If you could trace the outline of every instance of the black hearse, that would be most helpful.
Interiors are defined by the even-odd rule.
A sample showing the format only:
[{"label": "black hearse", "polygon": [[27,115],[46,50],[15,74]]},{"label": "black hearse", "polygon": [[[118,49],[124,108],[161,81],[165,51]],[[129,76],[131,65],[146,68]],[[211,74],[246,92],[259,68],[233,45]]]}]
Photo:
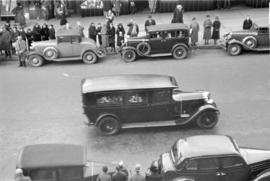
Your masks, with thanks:
[{"label": "black hearse", "polygon": [[210,97],[210,92],[198,91],[187,92],[180,90],[174,77],[165,75],[153,75],[143,74],[141,75],[113,75],[107,76],[86,78],[82,80],[81,88],[82,94],[82,99],[84,112],[88,119],[88,125],[95,125],[103,135],[111,135],[117,133],[122,128],[149,127],[172,126],[183,125],[189,123],[195,123],[198,127],[206,129],[213,128],[216,124],[218,120],[218,116],[219,112],[214,102]]}]

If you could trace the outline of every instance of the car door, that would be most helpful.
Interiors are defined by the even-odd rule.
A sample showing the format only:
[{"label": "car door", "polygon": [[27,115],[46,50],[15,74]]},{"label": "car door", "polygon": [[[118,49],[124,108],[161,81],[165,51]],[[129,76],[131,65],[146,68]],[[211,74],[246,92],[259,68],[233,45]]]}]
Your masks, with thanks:
[{"label": "car door", "polygon": [[83,46],[81,43],[81,37],[79,36],[72,36],[72,40],[71,40],[72,42],[71,47],[72,45],[72,49],[73,55],[71,56],[75,57],[79,57],[81,54]]},{"label": "car door", "polygon": [[151,33],[150,36],[149,43],[151,47],[151,54],[163,53],[167,53],[166,50],[166,44],[167,42],[165,38],[164,40],[161,36],[159,32],[155,32],[157,33]]},{"label": "car door", "polygon": [[257,40],[258,42],[258,46],[262,46],[266,47],[265,46],[269,47],[269,40],[270,42],[269,37],[270,39],[269,34],[269,28],[267,27],[261,27],[260,29],[259,27]]},{"label": "car door", "polygon": [[249,176],[250,172],[249,168],[243,159],[239,156],[230,156],[222,158],[222,168],[221,173],[222,181],[244,181],[249,179]]},{"label": "car door", "polygon": [[170,89],[156,89],[151,92],[151,103],[149,109],[149,114],[150,118],[149,121],[164,121],[177,119],[177,117],[179,114],[179,105],[177,108],[177,103],[172,100],[172,90]]},{"label": "car door", "polygon": [[181,175],[183,176],[187,176],[193,178],[194,178],[195,181],[221,181],[221,177],[219,176],[220,170],[220,163],[218,158],[200,158],[198,159],[190,159],[186,161],[184,169],[181,171]]},{"label": "car door", "polygon": [[57,39],[58,43],[57,48],[59,52],[58,52],[59,54],[59,58],[72,57],[73,55],[71,40],[71,37],[69,36],[58,36]]},{"label": "car door", "polygon": [[122,111],[122,115],[121,119],[123,123],[138,123],[147,122],[149,119],[149,103],[148,98],[149,92],[145,91],[129,91],[131,92],[126,92],[124,96],[124,104],[121,111]]}]

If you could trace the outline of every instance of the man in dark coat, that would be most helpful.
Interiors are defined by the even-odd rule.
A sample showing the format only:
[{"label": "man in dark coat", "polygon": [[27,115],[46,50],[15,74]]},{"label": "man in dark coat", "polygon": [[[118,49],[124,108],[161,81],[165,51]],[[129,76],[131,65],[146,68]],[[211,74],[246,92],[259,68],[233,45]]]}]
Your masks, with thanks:
[{"label": "man in dark coat", "polygon": [[17,7],[15,7],[12,11],[13,14],[15,14],[15,22],[20,24],[20,26],[25,26],[26,24],[25,18],[24,15],[24,9],[22,5],[20,4],[22,3],[17,3]]},{"label": "man in dark coat", "polygon": [[153,19],[151,15],[149,15],[147,20],[145,21],[145,30],[147,33],[147,28],[146,27],[149,26],[156,25],[156,21]]},{"label": "man in dark coat", "polygon": [[243,23],[243,29],[246,30],[250,29],[252,27],[253,23],[250,17],[248,16],[247,16]]},{"label": "man in dark coat", "polygon": [[173,18],[171,22],[172,23],[183,23],[183,9],[182,5],[178,4],[175,9],[173,14]]},{"label": "man in dark coat", "polygon": [[116,173],[114,173],[112,177],[112,181],[127,181],[128,179],[127,175],[121,171],[120,167],[118,165],[116,168]]}]

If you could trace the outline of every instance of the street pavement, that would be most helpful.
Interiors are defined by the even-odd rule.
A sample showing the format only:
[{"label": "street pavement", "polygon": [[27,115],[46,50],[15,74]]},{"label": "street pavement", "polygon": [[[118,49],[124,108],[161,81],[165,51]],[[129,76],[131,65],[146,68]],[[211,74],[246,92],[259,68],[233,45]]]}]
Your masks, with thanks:
[{"label": "street pavement", "polygon": [[[233,136],[241,146],[245,146],[269,149],[270,126],[269,122],[270,112],[270,67],[269,54],[263,53],[247,53],[237,57],[232,57],[222,50],[194,50],[187,59],[181,61],[172,59],[171,57],[151,59],[141,59],[133,63],[124,63],[118,55],[103,58],[96,65],[86,65],[80,62],[49,63],[39,68],[28,67],[24,68],[17,68],[17,61],[0,61],[0,167],[0,181],[13,180],[17,153],[22,147],[29,144],[52,143],[66,143],[86,145],[88,150],[88,160],[107,162],[115,162],[124,161],[129,170],[133,170],[136,163],[142,164],[144,173],[153,160],[158,159],[161,153],[167,151],[178,138],[188,136],[200,134],[224,134]],[[82,123],[87,120],[82,110],[80,82],[82,78],[90,76],[134,73],[167,74],[175,76],[182,90],[207,90],[211,92],[212,97],[216,102],[221,112],[219,123],[213,130],[203,130],[192,127],[179,127],[127,129],[115,136],[101,136],[94,127],[87,127]]]}]

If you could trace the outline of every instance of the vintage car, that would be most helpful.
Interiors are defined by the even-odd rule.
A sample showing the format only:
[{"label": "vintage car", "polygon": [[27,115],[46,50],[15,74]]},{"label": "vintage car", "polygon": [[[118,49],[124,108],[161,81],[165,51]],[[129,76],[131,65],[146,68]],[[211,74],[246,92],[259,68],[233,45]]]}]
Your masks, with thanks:
[{"label": "vintage car", "polygon": [[258,26],[255,24],[253,24],[252,28],[249,30],[233,31],[224,35],[224,39],[223,48],[225,48],[230,55],[235,56],[240,55],[243,50],[254,51],[269,51],[270,49],[269,39],[270,39],[269,31],[269,27],[262,27]]},{"label": "vintage car", "polygon": [[96,181],[97,176],[101,171],[104,165],[108,166],[110,172],[114,171],[115,165],[112,163],[104,163],[93,161],[87,160],[86,149],[84,146],[67,144],[38,144],[36,145],[32,145],[26,146],[20,151],[17,159],[16,168],[19,168],[23,170],[23,174],[30,177],[32,181],[71,181]]},{"label": "vintage car", "polygon": [[180,90],[174,77],[165,75],[134,74],[130,74],[126,75],[113,75],[87,78],[83,79],[81,84],[82,98],[84,113],[87,116],[88,120],[87,124],[96,126],[101,133],[105,135],[109,135],[116,134],[122,128],[133,128],[152,127],[173,126],[182,125],[190,123],[195,123],[199,128],[206,129],[212,128],[217,124],[219,112],[217,107],[213,100],[210,97],[210,93],[205,91],[190,91],[188,92]]},{"label": "vintage car", "polygon": [[266,170],[270,168],[270,150],[266,150],[249,148],[242,148],[237,145],[234,139],[229,136],[219,135],[200,135],[196,136],[193,136],[177,140],[168,152],[161,155],[158,161],[159,172],[161,173],[163,180],[170,180],[208,181],[250,181],[252,180]]},{"label": "vintage car", "polygon": [[66,61],[83,60],[84,63],[88,64],[92,64],[96,63],[98,59],[105,56],[104,50],[100,48],[96,45],[95,41],[88,38],[81,37],[79,31],[76,29],[68,29],[70,30],[63,29],[59,29],[56,34],[56,40],[52,40],[36,42],[33,42],[28,56],[28,61],[32,66],[37,67],[44,65],[44,61]]},{"label": "vintage car", "polygon": [[126,62],[131,62],[135,61],[137,57],[149,57],[172,56],[176,59],[183,59],[188,56],[189,46],[189,27],[183,24],[179,23],[175,23],[171,24],[165,24],[150,26],[147,27],[147,35],[145,36],[128,38],[126,42],[122,48],[121,53],[122,59]]}]

